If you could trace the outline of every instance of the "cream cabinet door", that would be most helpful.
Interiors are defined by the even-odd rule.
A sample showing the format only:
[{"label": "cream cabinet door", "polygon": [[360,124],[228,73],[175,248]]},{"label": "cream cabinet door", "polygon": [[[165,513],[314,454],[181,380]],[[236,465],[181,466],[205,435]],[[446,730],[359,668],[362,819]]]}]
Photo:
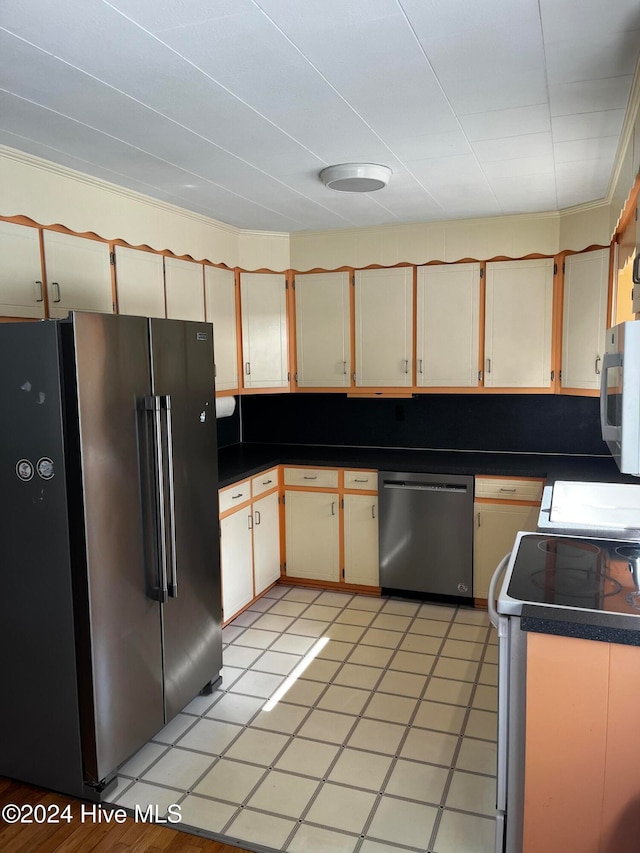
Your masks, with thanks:
[{"label": "cream cabinet door", "polygon": [[300,387],[349,387],[351,375],[349,274],[345,272],[299,275],[295,279],[295,311],[296,315],[297,383]]},{"label": "cream cabinet door", "polygon": [[235,278],[232,271],[205,265],[205,319],[213,324],[214,356],[216,381],[216,390],[234,390],[238,388],[237,331],[236,314]]},{"label": "cream cabinet door", "polygon": [[71,310],[113,313],[113,306],[109,245],[99,241],[53,231],[43,232],[50,316],[54,318],[65,317]]},{"label": "cream cabinet door", "polygon": [[562,351],[562,388],[599,389],[602,358],[604,353],[607,318],[608,281],[609,275],[609,248],[567,256],[565,260]]},{"label": "cream cabinet door", "polygon": [[535,532],[539,513],[539,507],[504,503],[494,504],[476,502],[474,506],[475,531],[474,538],[474,597],[487,600],[489,584],[494,571],[501,559],[512,550],[516,533],[521,530]]},{"label": "cream cabinet door", "polygon": [[478,385],[479,326],[480,278],[480,264],[475,263],[420,266],[417,271],[417,333],[416,374],[418,386],[462,387]]},{"label": "cream cabinet door", "polygon": [[187,320],[204,321],[205,317],[203,271],[203,265],[198,263],[165,257],[164,262],[167,318]]},{"label": "cream cabinet door", "polygon": [[286,306],[286,280],[284,274],[241,273],[241,307],[242,329],[243,375],[244,388],[284,387],[288,385],[288,344]]},{"label": "cream cabinet door", "polygon": [[355,275],[355,301],[356,385],[364,387],[382,386],[401,387],[412,385],[413,309],[413,267],[357,271]]},{"label": "cream cabinet door", "polygon": [[553,279],[553,261],[549,259],[531,260],[487,263],[486,271],[485,380],[486,387],[527,387],[536,388],[551,387],[551,358]]},{"label": "cream cabinet door", "polygon": [[251,524],[252,520],[251,511],[248,507],[224,518],[220,521],[221,541],[221,568],[223,621],[228,621],[247,605],[254,598],[253,584],[252,537]]},{"label": "cream cabinet door", "polygon": [[378,511],[378,500],[376,496],[346,494],[344,498],[344,544],[345,570],[344,579],[346,583],[379,586]]},{"label": "cream cabinet door", "polygon": [[39,229],[7,222],[0,222],[0,316],[39,318],[44,317],[44,300],[39,235]]},{"label": "cream cabinet door", "polygon": [[163,262],[163,257],[158,254],[119,246],[115,247],[116,268],[116,283],[118,299],[118,313],[122,314],[162,318],[166,316]]},{"label": "cream cabinet door", "polygon": [[286,575],[293,577],[339,582],[339,518],[338,509],[339,495],[335,493],[291,491],[285,491],[286,544]]},{"label": "cream cabinet door", "polygon": [[254,502],[252,507],[253,515],[253,541],[254,577],[255,595],[259,594],[280,578],[280,532],[278,494],[275,492]]}]

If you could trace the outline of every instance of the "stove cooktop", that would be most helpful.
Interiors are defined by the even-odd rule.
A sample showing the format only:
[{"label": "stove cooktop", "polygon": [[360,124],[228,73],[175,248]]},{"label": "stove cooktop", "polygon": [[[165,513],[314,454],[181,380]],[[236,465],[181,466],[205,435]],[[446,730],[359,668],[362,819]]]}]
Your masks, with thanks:
[{"label": "stove cooktop", "polygon": [[539,604],[548,606],[583,610],[626,614],[640,616],[640,543],[555,535],[520,533],[517,538],[498,600],[498,611],[507,614],[519,614],[523,603]]}]

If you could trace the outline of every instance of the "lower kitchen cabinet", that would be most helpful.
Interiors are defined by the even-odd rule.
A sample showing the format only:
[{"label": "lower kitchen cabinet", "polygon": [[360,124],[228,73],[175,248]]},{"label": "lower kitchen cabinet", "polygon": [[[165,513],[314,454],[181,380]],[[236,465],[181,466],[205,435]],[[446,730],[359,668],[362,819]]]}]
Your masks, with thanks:
[{"label": "lower kitchen cabinet", "polygon": [[378,496],[345,494],[344,499],[344,579],[345,583],[373,586],[379,586],[378,510]]},{"label": "lower kitchen cabinet", "polygon": [[256,501],[252,504],[253,526],[253,564],[255,595],[259,595],[280,578],[280,534],[278,493],[274,492]]},{"label": "lower kitchen cabinet", "polygon": [[339,522],[339,494],[319,491],[304,491],[286,490],[285,496],[286,560],[286,573],[288,577],[338,582],[340,573],[339,548],[340,527]]},{"label": "lower kitchen cabinet", "polygon": [[220,521],[221,543],[221,564],[223,621],[226,622],[246,606],[254,597],[251,517],[251,508],[247,506],[232,513]]},{"label": "lower kitchen cabinet", "polygon": [[535,531],[539,512],[538,506],[503,503],[489,503],[475,502],[474,507],[475,526],[474,541],[474,598],[487,599],[489,584],[494,571],[500,560],[511,551],[516,533],[521,530]]}]

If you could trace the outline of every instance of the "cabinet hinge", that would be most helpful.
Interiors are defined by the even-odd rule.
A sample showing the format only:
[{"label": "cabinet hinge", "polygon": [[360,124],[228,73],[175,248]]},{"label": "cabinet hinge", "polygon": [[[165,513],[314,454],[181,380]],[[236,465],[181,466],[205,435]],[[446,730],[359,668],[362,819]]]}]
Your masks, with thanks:
[{"label": "cabinet hinge", "polygon": [[292,290],[296,291],[295,290],[295,279],[292,283]]},{"label": "cabinet hinge", "polygon": [[285,497],[284,493],[281,497],[281,501],[282,505],[285,505]]},{"label": "cabinet hinge", "polygon": [[342,498],[341,501],[341,508],[344,509],[344,498]]},{"label": "cabinet hinge", "polygon": [[109,256],[110,260],[110,265],[115,266],[116,262],[116,258],[115,251],[111,252],[110,252]]},{"label": "cabinet hinge", "polygon": [[285,290],[288,290],[288,283],[285,279]]},{"label": "cabinet hinge", "polygon": [[562,380],[562,370],[560,370],[559,373],[559,380]]},{"label": "cabinet hinge", "polygon": [[480,271],[480,277],[481,279],[484,278],[484,269],[481,268]]},{"label": "cabinet hinge", "polygon": [[562,269],[563,275],[565,272],[565,262],[563,262]]},{"label": "cabinet hinge", "polygon": [[297,383],[298,381],[298,375],[297,371],[294,375],[295,382]]},{"label": "cabinet hinge", "polygon": [[287,567],[286,560],[283,564],[283,572],[286,574]]},{"label": "cabinet hinge", "polygon": [[478,372],[478,381],[482,381],[483,377],[483,372],[484,371],[480,370]]},{"label": "cabinet hinge", "polygon": [[290,381],[290,372],[288,372],[287,375],[287,381]]},{"label": "cabinet hinge", "polygon": [[356,373],[354,370],[353,375],[353,381],[355,384],[356,380]]},{"label": "cabinet hinge", "polygon": [[341,571],[341,575],[343,582],[345,579],[345,570],[343,567]]},{"label": "cabinet hinge", "polygon": [[355,273],[352,277],[351,282],[352,286],[355,286]]},{"label": "cabinet hinge", "polygon": [[557,263],[554,263],[553,272],[554,275],[557,275],[558,269]]}]

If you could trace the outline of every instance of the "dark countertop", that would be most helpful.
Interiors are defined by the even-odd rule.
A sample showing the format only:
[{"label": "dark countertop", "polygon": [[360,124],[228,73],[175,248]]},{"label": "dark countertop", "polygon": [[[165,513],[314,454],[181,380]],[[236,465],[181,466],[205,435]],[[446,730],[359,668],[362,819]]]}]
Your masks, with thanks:
[{"label": "dark countertop", "polygon": [[521,630],[618,644],[640,646],[640,612],[636,615],[599,611],[582,611],[570,608],[552,607],[528,603],[523,605],[521,619]]},{"label": "dark countertop", "polygon": [[491,452],[378,448],[337,446],[262,444],[243,443],[219,450],[219,486],[223,487],[279,464],[362,468],[423,473],[539,477],[551,482],[559,479],[593,481],[639,483],[639,479],[620,474],[612,457],[546,454],[502,453]]}]

